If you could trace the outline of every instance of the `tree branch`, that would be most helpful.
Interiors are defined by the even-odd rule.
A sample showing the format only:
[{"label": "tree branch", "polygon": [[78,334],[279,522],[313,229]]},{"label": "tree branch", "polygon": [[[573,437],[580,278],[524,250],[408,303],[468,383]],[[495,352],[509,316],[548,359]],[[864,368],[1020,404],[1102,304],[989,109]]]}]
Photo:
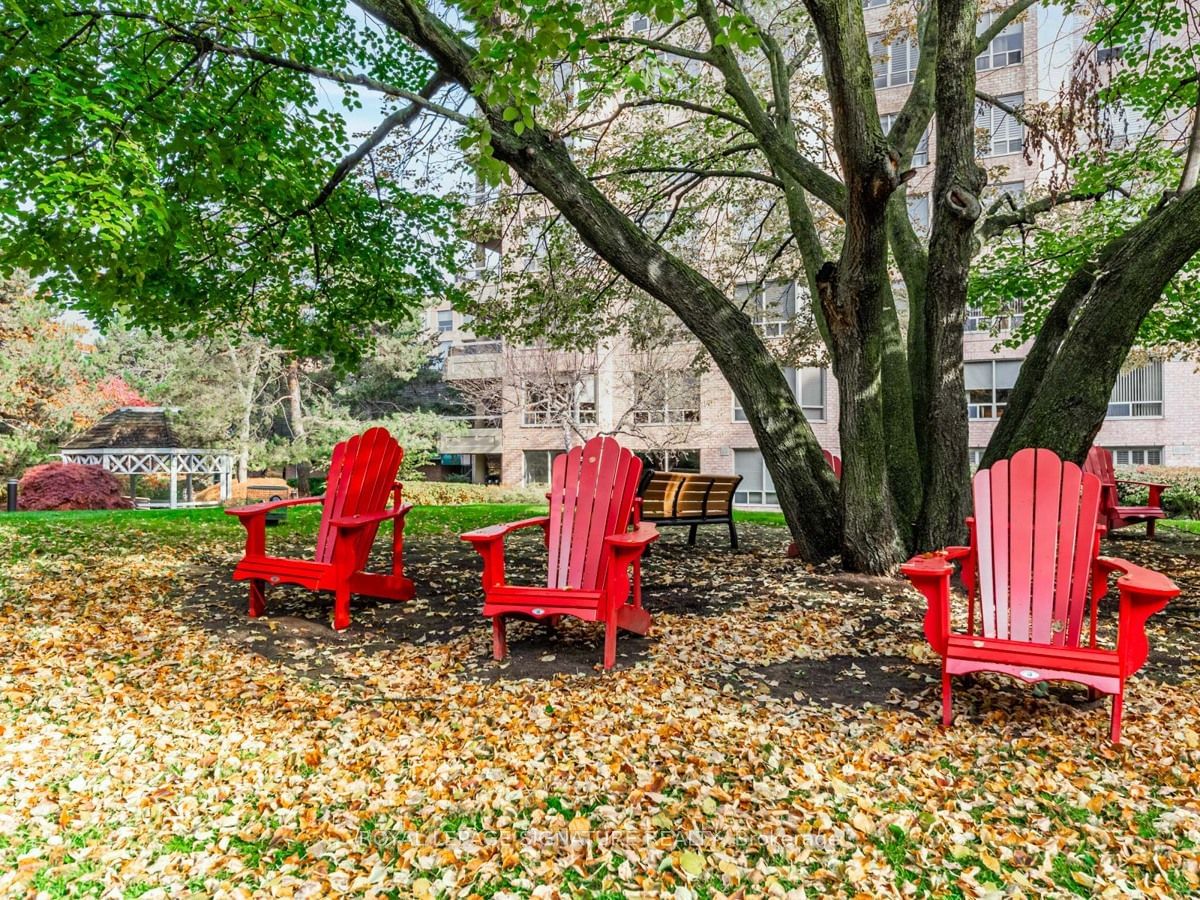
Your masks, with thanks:
[{"label": "tree branch", "polygon": [[783,184],[780,180],[769,175],[751,170],[727,169],[701,169],[685,166],[649,166],[624,169],[592,176],[592,180],[601,180],[615,177],[640,174],[686,174],[704,178],[743,178],[758,181],[782,188]]},{"label": "tree branch", "polygon": [[611,35],[597,38],[598,42],[604,44],[616,44],[640,46],[659,52],[707,63],[711,63],[712,58],[709,53],[678,46],[662,41],[627,35]]},{"label": "tree branch", "polygon": [[366,74],[340,72],[248,47],[225,44],[205,35],[150,14],[121,10],[100,9],[96,10],[76,10],[66,13],[68,17],[80,16],[120,18],[147,22],[168,30],[177,41],[191,45],[202,53],[214,53],[266,64],[278,68],[345,85],[356,86],[419,104],[428,110],[463,125],[469,124],[469,118],[453,110],[435,103],[420,94],[380,80]]},{"label": "tree branch", "polygon": [[977,230],[977,234],[984,239],[995,237],[1010,227],[1034,224],[1037,216],[1065,203],[1082,202],[1101,199],[1109,192],[1105,191],[1073,191],[1045,197],[1003,214],[989,215],[981,224]]},{"label": "tree branch", "polygon": [[[426,108],[420,103],[414,102],[388,115],[365,141],[341,160],[328,180],[315,197],[301,209],[292,214],[292,218],[313,212],[324,204],[350,172],[395,129],[409,124]],[[439,69],[418,94],[426,100],[433,96],[444,86],[449,83],[449,79]]]},{"label": "tree branch", "polygon": [[1039,1],[1037,0],[1017,0],[1012,5],[996,15],[988,27],[977,37],[975,51],[976,55],[984,52],[993,40],[1022,13]]}]

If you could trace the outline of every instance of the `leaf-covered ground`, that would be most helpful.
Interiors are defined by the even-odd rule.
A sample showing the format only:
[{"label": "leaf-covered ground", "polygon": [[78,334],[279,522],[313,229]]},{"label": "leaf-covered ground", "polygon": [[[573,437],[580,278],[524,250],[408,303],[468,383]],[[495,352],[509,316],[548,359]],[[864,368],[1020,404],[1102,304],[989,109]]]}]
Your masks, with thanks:
[{"label": "leaf-covered ground", "polygon": [[[1153,660],[1129,685],[1123,748],[1105,740],[1108,710],[1069,685],[1042,691],[991,676],[958,687],[954,728],[939,728],[935,662],[920,638],[921,602],[898,582],[818,572],[783,558],[784,531],[761,525],[743,525],[743,551],[731,552],[714,531],[689,550],[681,530],[669,530],[645,568],[646,603],[657,619],[649,639],[621,636],[617,669],[601,673],[598,627],[567,622],[555,633],[528,623],[510,627],[510,661],[491,662],[489,627],[479,614],[478,566],[452,531],[508,517],[513,508],[421,511],[412,522],[407,554],[419,597],[406,605],[356,600],[353,627],[341,636],[328,631],[329,599],[283,588],[268,597],[269,618],[247,621],[243,588],[226,580],[240,549],[236,526],[212,515],[111,514],[0,519],[0,658],[0,894],[113,896],[530,896],[947,896],[1186,896],[1200,889],[1200,538],[1166,530],[1154,545],[1133,535],[1105,549],[1166,570],[1185,588],[1183,596],[1151,624]],[[278,548],[311,548],[312,517],[301,513],[270,536]],[[516,577],[535,578],[544,554],[533,537],[512,542]]]}]

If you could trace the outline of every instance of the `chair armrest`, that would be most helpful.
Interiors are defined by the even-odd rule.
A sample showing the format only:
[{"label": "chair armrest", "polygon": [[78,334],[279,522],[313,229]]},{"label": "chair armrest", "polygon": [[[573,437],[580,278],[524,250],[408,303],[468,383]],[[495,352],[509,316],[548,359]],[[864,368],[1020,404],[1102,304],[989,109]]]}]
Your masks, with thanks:
[{"label": "chair armrest", "polygon": [[490,542],[504,537],[510,533],[520,529],[537,526],[546,527],[549,522],[549,516],[541,516],[515,522],[494,525],[468,532],[460,535],[460,539],[476,544]]},{"label": "chair armrest", "polygon": [[1097,565],[1107,573],[1116,572],[1122,573],[1116,584],[1123,594],[1128,593],[1132,601],[1163,599],[1172,599],[1180,593],[1180,589],[1168,578],[1162,574],[1131,563],[1122,559],[1101,556],[1097,558]]},{"label": "chair armrest", "polygon": [[1095,565],[1106,574],[1116,571],[1123,573],[1117,581],[1119,592],[1119,614],[1117,634],[1117,652],[1123,677],[1128,677],[1141,669],[1149,655],[1149,644],[1145,631],[1145,624],[1149,617],[1164,608],[1170,600],[1180,593],[1179,588],[1165,576],[1119,559],[1098,557]]},{"label": "chair armrest", "polygon": [[655,525],[648,522],[639,523],[631,532],[612,535],[605,538],[605,545],[615,550],[641,552],[651,543],[659,539],[660,535]]},{"label": "chair armrest", "polygon": [[1166,484],[1127,479],[1118,479],[1116,483],[1119,484],[1128,484],[1141,486],[1151,488],[1157,488],[1160,490],[1164,490],[1170,486]]},{"label": "chair armrest", "polygon": [[901,566],[901,571],[926,599],[927,607],[924,625],[924,632],[931,647],[940,655],[945,656],[950,630],[950,578],[954,571],[951,560],[968,556],[969,548],[953,547],[936,553],[922,554],[914,557]]},{"label": "chair armrest", "polygon": [[234,516],[243,519],[265,513],[279,508],[316,503],[323,503],[325,498],[321,495],[312,497],[285,499],[274,501],[265,501],[261,503],[239,507],[224,509],[225,514]]},{"label": "chair armrest", "polygon": [[370,514],[339,517],[330,520],[330,524],[342,531],[356,529],[368,525],[381,523],[390,519],[403,518],[413,508],[413,504],[409,503],[397,508]]}]

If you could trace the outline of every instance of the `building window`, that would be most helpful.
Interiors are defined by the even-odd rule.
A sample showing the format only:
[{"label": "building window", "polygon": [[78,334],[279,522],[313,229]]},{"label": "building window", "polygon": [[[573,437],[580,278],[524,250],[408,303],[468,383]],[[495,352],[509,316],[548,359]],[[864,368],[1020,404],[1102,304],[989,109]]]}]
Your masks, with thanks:
[{"label": "building window", "polygon": [[1119,467],[1154,466],[1163,465],[1163,447],[1109,447],[1108,449],[1113,455],[1114,465]]},{"label": "building window", "polygon": [[700,421],[700,381],[698,376],[690,372],[635,373],[633,415],[636,424],[649,425],[696,423]]},{"label": "building window", "polygon": [[[911,164],[915,167],[921,167],[929,165],[929,151],[930,127],[927,126],[920,139],[912,157]],[[880,124],[885,135],[889,134],[897,117],[897,113],[880,114]]]},{"label": "building window", "polygon": [[524,388],[524,402],[522,408],[522,424],[531,427],[549,427],[568,421],[577,425],[596,425],[596,385],[595,376],[586,376],[579,380],[562,379],[550,384],[527,383]]},{"label": "building window", "polygon": [[967,399],[969,419],[996,419],[1002,414],[1018,376],[1021,364],[1021,360],[1003,361],[973,362],[964,364],[964,377]]},{"label": "building window", "polygon": [[1105,46],[1097,47],[1095,54],[1097,64],[1115,64],[1120,60],[1124,52],[1124,45],[1117,45],[1115,46]]},{"label": "building window", "polygon": [[453,330],[453,314],[452,310],[438,310],[436,314],[437,330],[440,333],[448,332]]},{"label": "building window", "polygon": [[886,45],[881,34],[870,37],[870,51],[873,63],[874,87],[879,88],[907,85],[914,81],[919,59],[919,46],[915,39],[899,38]]},{"label": "building window", "polygon": [[[1005,26],[989,44],[987,48],[976,58],[976,71],[981,71],[1019,64],[1023,58],[1023,22],[1015,21]],[[981,34],[994,22],[995,14],[989,11],[980,17],[977,29],[977,35]]]},{"label": "building window", "polygon": [[677,471],[700,472],[700,451],[696,449],[666,449],[664,450],[653,450],[637,451],[635,455],[643,461],[645,468],[660,471]]},{"label": "building window", "polygon": [[527,259],[525,271],[532,272],[540,272],[545,268],[547,259],[550,254],[550,235],[552,224],[552,220],[548,218],[533,221],[529,224],[525,235]]},{"label": "building window", "polygon": [[651,29],[651,20],[647,14],[634,12],[630,15],[627,21],[628,30],[633,34],[640,35],[644,35],[649,33]]},{"label": "building window", "polygon": [[1005,182],[985,187],[982,197],[989,205],[1005,197],[1011,198],[1012,205],[1019,208],[1025,201],[1025,187],[1023,182],[1018,181],[1014,182]]},{"label": "building window", "polygon": [[1161,362],[1156,361],[1119,375],[1113,389],[1108,406],[1107,417],[1114,418],[1159,417],[1163,415],[1163,383]]},{"label": "building window", "polygon": [[559,450],[526,450],[524,454],[524,481],[525,485],[536,484],[551,484],[552,461],[565,451]]},{"label": "building window", "polygon": [[[784,367],[783,372],[806,418],[810,421],[824,421],[826,417],[826,368],[810,367],[798,369],[790,367]],[[734,396],[733,418],[735,422],[748,422],[748,417]]]},{"label": "building window", "polygon": [[764,463],[761,452],[757,449],[734,449],[734,473],[743,477],[734,496],[734,502],[738,504],[762,506],[767,505],[772,506],[777,505],[777,497],[771,475]]},{"label": "building window", "polygon": [[735,289],[735,299],[747,312],[762,335],[767,338],[779,337],[789,332],[796,312],[796,283],[791,280],[766,281],[751,297],[752,284],[740,284]]},{"label": "building window", "polygon": [[964,332],[979,332],[992,333],[1009,332],[1019,327],[1023,320],[1023,306],[1022,301],[1017,300],[1001,309],[996,315],[986,315],[982,307],[967,307],[964,320]]},{"label": "building window", "polygon": [[1100,114],[1102,131],[1106,146],[1117,151],[1135,144],[1152,130],[1151,123],[1138,111],[1119,104],[1106,105]]},{"label": "building window", "polygon": [[[980,100],[976,112],[976,130],[986,132],[987,138],[978,151],[978,156],[985,157],[999,156],[1022,152],[1024,145],[1024,125],[1001,108]],[[1011,94],[997,98],[1001,103],[1010,108],[1017,109],[1023,104],[1023,94]]]},{"label": "building window", "polygon": [[986,448],[980,447],[969,448],[969,460],[971,471],[977,470],[982,462]]},{"label": "building window", "polygon": [[910,219],[916,231],[923,236],[929,234],[930,224],[930,203],[928,194],[907,197],[906,202]]}]

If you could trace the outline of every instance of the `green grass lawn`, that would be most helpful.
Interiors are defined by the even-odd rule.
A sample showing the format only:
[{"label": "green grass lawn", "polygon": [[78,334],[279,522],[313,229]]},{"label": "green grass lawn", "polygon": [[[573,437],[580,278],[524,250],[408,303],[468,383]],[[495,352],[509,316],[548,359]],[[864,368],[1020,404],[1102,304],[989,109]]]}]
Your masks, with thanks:
[{"label": "green grass lawn", "polygon": [[[62,556],[78,548],[94,549],[99,541],[113,553],[132,553],[162,544],[187,546],[197,543],[227,541],[236,548],[244,533],[238,521],[217,508],[196,509],[35,512],[0,514],[0,558],[12,561],[35,556]],[[406,535],[456,534],[488,525],[544,514],[543,506],[520,504],[467,504],[438,506],[420,505],[408,515]],[[287,522],[270,530],[273,536],[281,539],[315,533],[321,508],[315,505],[289,508]],[[740,523],[781,527],[785,525],[781,512],[757,511],[737,511],[734,518]]]},{"label": "green grass lawn", "polygon": [[[0,514],[0,556],[11,561],[32,556],[62,556],[77,548],[95,549],[97,542],[105,543],[113,554],[137,552],[151,544],[189,545],[201,542],[226,541],[233,547],[237,547],[245,533],[238,521],[217,508],[198,509],[37,512]],[[535,505],[511,504],[475,504],[469,505],[416,507],[408,517],[405,531],[407,535],[454,534],[492,524],[539,515],[545,508]],[[287,522],[270,529],[271,538],[281,539],[315,533],[320,517],[320,505],[289,508]]]},{"label": "green grass lawn", "polygon": [[1163,519],[1158,523],[1160,527],[1167,527],[1187,532],[1193,534],[1200,534],[1200,520],[1184,519]]}]

